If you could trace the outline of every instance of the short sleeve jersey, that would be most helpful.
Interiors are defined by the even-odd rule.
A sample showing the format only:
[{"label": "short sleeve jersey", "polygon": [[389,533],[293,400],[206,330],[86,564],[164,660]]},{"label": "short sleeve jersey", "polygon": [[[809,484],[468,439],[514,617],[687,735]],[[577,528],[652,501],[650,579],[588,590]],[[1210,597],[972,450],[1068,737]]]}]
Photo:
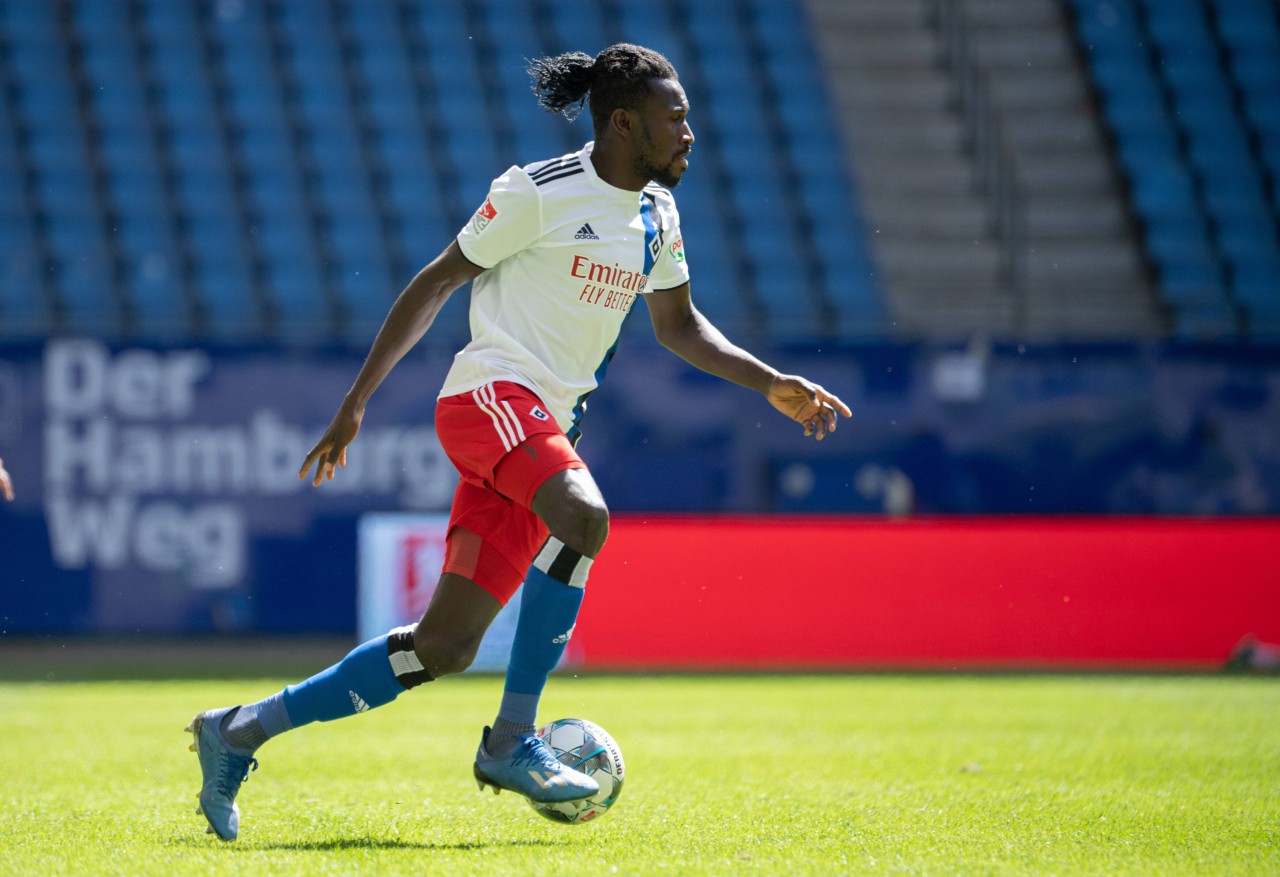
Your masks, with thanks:
[{"label": "short sleeve jersey", "polygon": [[550,409],[549,413],[572,440],[577,439],[587,396],[599,385],[616,347],[622,324],[641,294],[678,287],[689,280],[674,198],[667,189],[652,183],[640,192],[618,189],[598,177],[590,159],[592,142],[581,150],[555,159],[512,168],[493,181],[487,198],[456,238],[463,255],[485,270],[473,283],[469,315],[472,340],[457,354],[440,393],[442,397],[469,391],[492,381],[509,380],[532,389]]}]

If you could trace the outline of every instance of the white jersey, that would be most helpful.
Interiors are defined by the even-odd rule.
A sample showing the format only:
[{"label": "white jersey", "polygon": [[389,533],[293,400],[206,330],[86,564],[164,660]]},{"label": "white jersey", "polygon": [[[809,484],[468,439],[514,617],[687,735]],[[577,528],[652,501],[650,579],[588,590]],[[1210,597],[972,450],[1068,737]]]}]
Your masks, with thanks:
[{"label": "white jersey", "polygon": [[463,255],[485,270],[473,283],[469,315],[472,340],[457,354],[440,393],[441,397],[460,394],[500,379],[530,388],[541,398],[560,427],[575,441],[588,394],[597,387],[614,352],[623,321],[641,293],[678,287],[689,280],[674,199],[667,189],[652,183],[641,192],[619,189],[600,179],[591,163],[592,142],[579,152],[519,168],[513,167],[493,181],[488,198],[456,238]]}]

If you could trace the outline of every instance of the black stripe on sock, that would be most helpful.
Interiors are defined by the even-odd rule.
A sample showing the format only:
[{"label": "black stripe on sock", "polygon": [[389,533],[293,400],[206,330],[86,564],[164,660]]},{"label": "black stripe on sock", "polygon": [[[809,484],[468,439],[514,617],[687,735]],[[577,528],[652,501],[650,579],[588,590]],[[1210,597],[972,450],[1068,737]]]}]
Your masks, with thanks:
[{"label": "black stripe on sock", "polygon": [[549,566],[547,573],[551,578],[566,584],[570,583],[578,562],[582,559],[583,555],[567,545],[561,548],[556,557]]},{"label": "black stripe on sock", "polygon": [[[407,629],[393,632],[388,637],[388,657],[403,652],[414,653],[413,634],[416,625]],[[434,681],[435,677],[425,670],[396,674],[396,679],[407,690],[427,682]]]},{"label": "black stripe on sock", "polygon": [[435,678],[427,670],[420,671],[396,676],[397,680],[407,691],[419,685],[433,681]]},{"label": "black stripe on sock", "polygon": [[414,650],[413,645],[413,634],[415,627],[394,631],[388,635],[388,656],[398,652],[411,652]]}]

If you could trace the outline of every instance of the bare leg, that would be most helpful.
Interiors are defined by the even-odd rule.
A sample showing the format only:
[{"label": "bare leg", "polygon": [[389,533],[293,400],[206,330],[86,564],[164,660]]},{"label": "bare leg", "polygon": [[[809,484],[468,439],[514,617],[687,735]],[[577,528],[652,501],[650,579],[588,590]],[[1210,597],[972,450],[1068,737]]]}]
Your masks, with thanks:
[{"label": "bare leg", "polygon": [[423,666],[433,678],[460,672],[470,666],[486,631],[501,608],[497,599],[487,591],[465,577],[451,573],[441,575],[436,591],[413,635],[414,650]]}]

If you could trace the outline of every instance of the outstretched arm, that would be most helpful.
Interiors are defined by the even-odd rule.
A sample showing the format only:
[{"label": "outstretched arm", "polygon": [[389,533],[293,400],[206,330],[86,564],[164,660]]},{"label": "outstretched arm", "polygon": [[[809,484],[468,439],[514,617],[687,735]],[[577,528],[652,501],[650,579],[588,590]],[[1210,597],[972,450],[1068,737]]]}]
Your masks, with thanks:
[{"label": "outstretched arm", "polygon": [[729,342],[692,304],[689,283],[673,289],[649,293],[644,297],[649,309],[656,337],[662,345],[701,370],[762,393],[775,408],[804,427],[805,435],[823,439],[827,433],[835,431],[839,413],[850,417],[852,412],[838,397],[800,376],[781,374],[746,351]]},{"label": "outstretched arm", "polygon": [[13,489],[12,482],[8,472],[5,470],[2,459],[0,461],[0,496],[7,500],[13,500],[15,495]]},{"label": "outstretched arm", "polygon": [[452,292],[482,273],[483,269],[466,259],[455,240],[439,256],[419,272],[401,293],[390,310],[351,389],[347,393],[324,435],[308,454],[299,473],[300,480],[306,478],[313,463],[317,464],[312,483],[318,487],[325,478],[332,479],[336,468],[346,466],[346,449],[357,436],[368,399],[399,360],[421,339]]}]

